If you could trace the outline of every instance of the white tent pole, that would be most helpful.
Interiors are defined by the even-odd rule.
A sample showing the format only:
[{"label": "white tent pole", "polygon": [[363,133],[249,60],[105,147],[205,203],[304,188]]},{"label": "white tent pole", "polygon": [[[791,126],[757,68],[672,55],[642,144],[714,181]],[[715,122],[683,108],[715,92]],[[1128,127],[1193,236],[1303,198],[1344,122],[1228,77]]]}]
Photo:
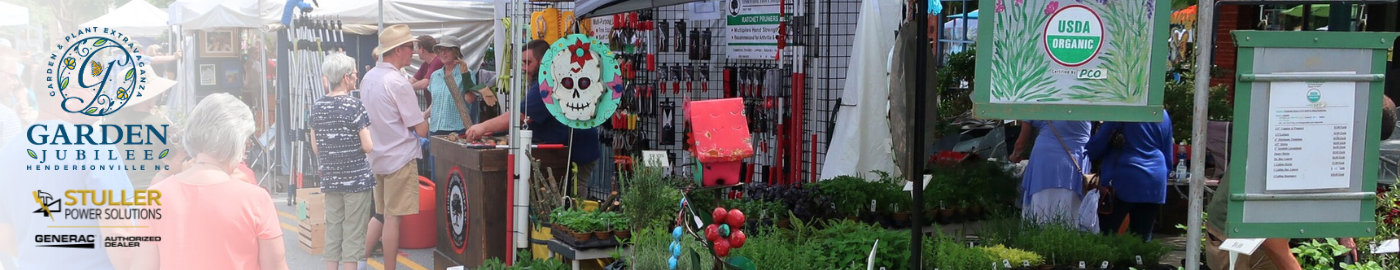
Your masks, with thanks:
[{"label": "white tent pole", "polygon": [[[376,31],[382,31],[384,28],[384,0],[378,0],[378,30]],[[381,46],[384,44],[378,44]]]},{"label": "white tent pole", "polygon": [[[254,70],[262,70],[262,72],[258,75],[261,82],[262,88],[260,100],[261,100],[262,118],[262,123],[268,127],[271,127],[268,115],[270,112],[268,101],[268,91],[267,86],[269,82],[266,79],[268,63],[267,55],[269,50],[268,46],[266,46],[267,34],[266,30],[262,28],[261,34],[261,38],[258,43],[263,47],[261,51],[262,59],[258,64],[262,69],[255,68]],[[267,132],[267,128],[265,128],[263,132]],[[257,134],[260,137],[264,134]]]}]

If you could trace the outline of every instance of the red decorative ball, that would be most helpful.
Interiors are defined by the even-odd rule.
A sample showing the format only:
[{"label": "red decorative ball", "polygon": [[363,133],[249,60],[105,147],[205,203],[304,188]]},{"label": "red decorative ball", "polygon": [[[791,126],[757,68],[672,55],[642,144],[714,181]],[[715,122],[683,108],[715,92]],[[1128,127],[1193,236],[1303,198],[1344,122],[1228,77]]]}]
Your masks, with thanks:
[{"label": "red decorative ball", "polygon": [[744,214],[738,209],[731,209],[726,216],[726,222],[730,227],[732,229],[737,229],[742,228],[746,221]]},{"label": "red decorative ball", "polygon": [[715,242],[714,247],[716,255],[720,257],[726,257],[729,255],[731,247],[729,241],[725,239],[721,239]]},{"label": "red decorative ball", "polygon": [[714,224],[709,224],[705,229],[706,238],[710,241],[714,242],[722,238],[719,233],[719,229],[718,225]]},{"label": "red decorative ball", "polygon": [[726,223],[728,211],[721,207],[717,207],[713,210],[712,215],[713,219],[713,223],[718,224],[722,224]]},{"label": "red decorative ball", "polygon": [[746,240],[746,235],[740,230],[735,229],[731,234],[728,241],[733,248],[742,248]]}]

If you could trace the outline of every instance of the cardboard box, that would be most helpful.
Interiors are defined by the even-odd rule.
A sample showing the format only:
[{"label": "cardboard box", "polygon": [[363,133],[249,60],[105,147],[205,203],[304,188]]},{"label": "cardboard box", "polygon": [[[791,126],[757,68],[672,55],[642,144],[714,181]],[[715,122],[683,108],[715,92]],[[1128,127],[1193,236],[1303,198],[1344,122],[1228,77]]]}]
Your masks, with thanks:
[{"label": "cardboard box", "polygon": [[325,245],[325,224],[313,224],[299,223],[298,236],[299,246],[305,251],[313,255],[318,255],[322,253]]},{"label": "cardboard box", "polygon": [[298,222],[312,225],[325,224],[325,210],[324,203],[325,197],[320,188],[309,188],[305,189],[298,189],[296,194]]}]

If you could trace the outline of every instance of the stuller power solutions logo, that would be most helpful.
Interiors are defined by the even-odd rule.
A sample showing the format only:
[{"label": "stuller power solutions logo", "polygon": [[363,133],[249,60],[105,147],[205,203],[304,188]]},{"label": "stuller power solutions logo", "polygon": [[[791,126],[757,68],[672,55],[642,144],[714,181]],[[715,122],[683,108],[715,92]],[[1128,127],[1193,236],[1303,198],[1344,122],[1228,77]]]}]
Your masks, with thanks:
[{"label": "stuller power solutions logo", "polygon": [[[58,106],[67,112],[84,117],[101,117],[117,113],[145,91],[147,62],[137,45],[124,35],[108,28],[88,27],[68,35],[48,58],[46,74],[49,91],[43,94],[60,99]],[[169,154],[168,148],[163,151],[145,150],[138,154],[136,150],[118,151],[110,148],[114,145],[167,145],[168,125],[123,125],[107,124],[97,125],[42,122],[29,127],[26,136],[32,147],[25,152],[38,163],[25,164],[26,170],[37,171],[108,170],[112,171],[169,169],[160,160]],[[33,213],[56,223],[48,228],[98,228],[117,227],[130,228],[140,220],[160,220],[161,193],[157,190],[107,189],[103,190],[71,189],[59,193],[54,190],[31,190],[36,208]],[[102,247],[137,247],[142,242],[157,242],[159,237],[99,237],[95,234],[36,234],[33,239],[37,247],[75,248],[94,249],[103,241]],[[90,222],[118,220],[127,225],[115,226],[70,226],[74,220]],[[103,165],[75,165],[72,161],[98,161]],[[106,146],[87,150],[69,146]]]},{"label": "stuller power solutions logo", "polygon": [[[133,99],[142,97],[146,86],[148,61],[140,53],[140,48],[126,36],[114,30],[100,27],[87,27],[65,37],[56,47],[56,51],[48,57],[46,82],[50,91],[41,94],[62,98],[59,105],[65,112],[95,117],[108,116],[127,106]],[[26,154],[38,163],[25,165],[26,170],[158,170],[169,168],[159,161],[169,154],[168,148],[163,151],[147,150],[140,151],[94,150],[60,150],[44,149],[46,145],[167,145],[168,125],[124,125],[104,124],[96,126],[87,124],[65,125],[34,124],[27,129],[27,139],[34,147],[26,150]],[[50,165],[50,161],[85,160],[126,161],[120,165]]]}]

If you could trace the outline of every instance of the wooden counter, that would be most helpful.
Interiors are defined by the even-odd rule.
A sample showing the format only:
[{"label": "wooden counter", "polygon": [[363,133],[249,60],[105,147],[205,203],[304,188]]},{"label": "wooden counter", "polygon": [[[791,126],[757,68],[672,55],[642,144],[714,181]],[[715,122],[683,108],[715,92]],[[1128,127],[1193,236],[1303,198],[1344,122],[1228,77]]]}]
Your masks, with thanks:
[{"label": "wooden counter", "polygon": [[[510,172],[508,149],[474,149],[433,136],[430,140],[430,146],[436,158],[434,168],[438,172],[435,181],[438,201],[437,214],[438,244],[434,253],[434,269],[445,269],[451,266],[461,265],[474,269],[490,258],[505,260],[509,235],[507,224],[507,211],[511,204],[507,198]],[[535,150],[534,155],[542,160],[542,166],[562,169],[566,163],[567,150],[558,149],[554,150]]]}]

